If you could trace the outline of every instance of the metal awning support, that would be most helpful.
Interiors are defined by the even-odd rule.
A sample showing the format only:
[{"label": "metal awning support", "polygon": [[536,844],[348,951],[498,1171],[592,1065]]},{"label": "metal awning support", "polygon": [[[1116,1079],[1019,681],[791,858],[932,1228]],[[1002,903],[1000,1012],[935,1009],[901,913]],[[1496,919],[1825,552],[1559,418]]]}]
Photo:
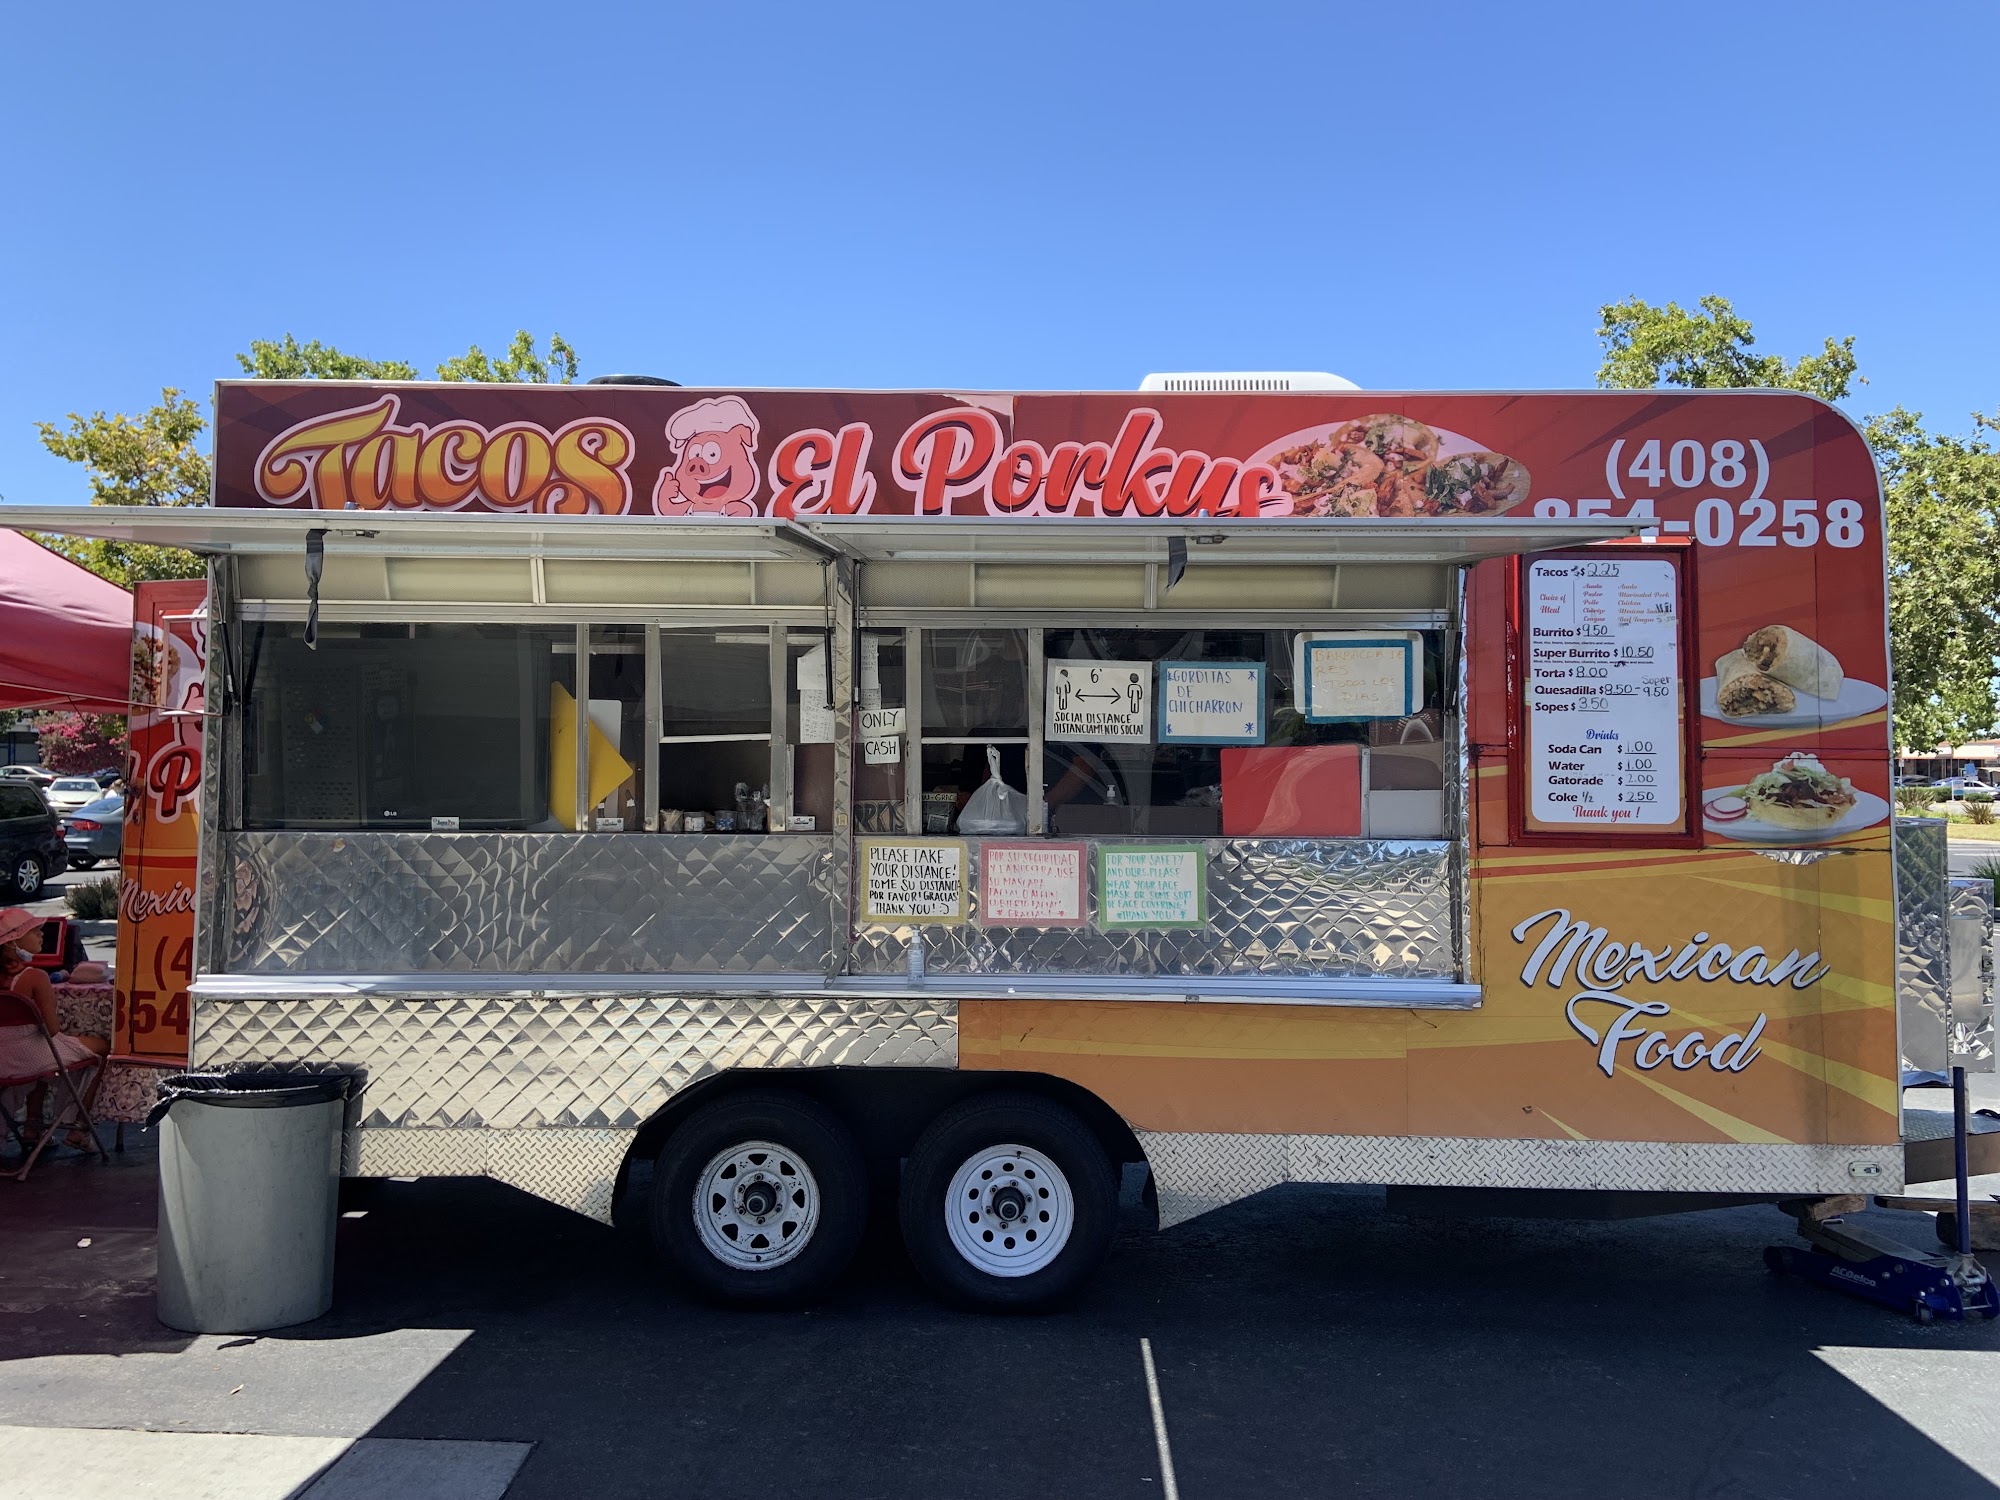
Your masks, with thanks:
[{"label": "metal awning support", "polygon": [[472,512],[418,512],[139,507],[9,507],[0,512],[0,522],[13,530],[49,532],[180,548],[205,555],[301,554],[311,532],[324,530],[327,549],[350,555],[457,557],[517,556],[568,559],[712,561],[829,561],[841,554],[835,547],[788,520],[751,517],[690,520],[662,517],[507,515]]},{"label": "metal awning support", "polygon": [[1463,565],[1487,559],[1638,536],[1652,525],[1643,518],[1460,517],[1178,520],[1121,518],[854,517],[815,517],[798,524],[815,538],[863,562],[1116,563],[1173,564],[1179,543],[1194,564],[1266,565],[1404,563]]}]

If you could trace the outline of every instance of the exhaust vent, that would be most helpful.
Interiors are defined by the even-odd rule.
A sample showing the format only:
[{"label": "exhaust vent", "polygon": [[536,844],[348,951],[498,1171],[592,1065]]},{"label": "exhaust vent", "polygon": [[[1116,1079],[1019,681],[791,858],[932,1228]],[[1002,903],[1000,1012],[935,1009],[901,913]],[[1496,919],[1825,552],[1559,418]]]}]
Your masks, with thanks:
[{"label": "exhaust vent", "polygon": [[1233,393],[1340,391],[1360,389],[1352,382],[1329,372],[1299,371],[1254,371],[1250,372],[1202,372],[1158,373],[1146,375],[1139,388],[1141,392],[1210,392]]}]

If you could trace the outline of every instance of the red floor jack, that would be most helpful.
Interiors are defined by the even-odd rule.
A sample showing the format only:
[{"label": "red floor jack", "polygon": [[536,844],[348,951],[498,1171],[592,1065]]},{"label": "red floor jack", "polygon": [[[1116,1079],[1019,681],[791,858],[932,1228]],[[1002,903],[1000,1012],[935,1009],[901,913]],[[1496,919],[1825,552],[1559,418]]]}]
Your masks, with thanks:
[{"label": "red floor jack", "polygon": [[[1952,1252],[1926,1255],[1909,1245],[1846,1222],[1842,1216],[1868,1206],[1865,1197],[1794,1200],[1779,1205],[1794,1217],[1809,1248],[1774,1246],[1763,1252],[1766,1265],[1773,1271],[1793,1274],[1833,1289],[1910,1313],[1920,1322],[2000,1316],[2000,1295],[1992,1278],[1972,1252],[1972,1217],[1969,1199],[1968,1124],[1965,1068],[1952,1068],[1956,1192]],[[1921,1200],[1883,1199],[1882,1206],[1918,1207]]]}]

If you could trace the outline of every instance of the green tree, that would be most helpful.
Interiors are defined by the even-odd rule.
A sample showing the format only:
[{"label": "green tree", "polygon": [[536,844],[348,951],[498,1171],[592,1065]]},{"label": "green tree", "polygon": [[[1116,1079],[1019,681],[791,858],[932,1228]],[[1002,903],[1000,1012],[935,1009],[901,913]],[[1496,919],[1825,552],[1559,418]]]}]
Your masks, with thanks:
[{"label": "green tree", "polygon": [[538,352],[535,339],[524,329],[516,333],[506,353],[497,360],[491,359],[475,344],[463,355],[440,364],[436,369],[437,378],[444,381],[573,384],[578,372],[578,358],[573,348],[559,333],[551,335],[546,356]]},{"label": "green tree", "polygon": [[1636,297],[1601,307],[1598,334],[1604,345],[1604,359],[1597,376],[1600,387],[1640,389],[1663,384],[1698,389],[1780,388],[1804,392],[1832,402],[1844,399],[1858,377],[1853,338],[1825,340],[1824,351],[1788,364],[1781,356],[1752,353],[1755,341],[1750,322],[1736,314],[1729,299],[1704,295],[1693,313],[1672,302],[1656,308]]},{"label": "green tree", "polygon": [[[211,493],[211,459],[201,444],[208,422],[195,400],[167,387],[158,403],[137,414],[71,413],[66,424],[37,423],[42,444],[52,453],[86,468],[93,505],[185,506],[206,503]],[[417,366],[398,360],[374,360],[348,354],[315,340],[303,344],[288,332],[281,340],[255,340],[235,359],[247,376],[270,380],[345,379],[409,380],[418,378]],[[531,334],[518,331],[505,354],[494,360],[477,346],[437,367],[437,378],[448,381],[570,383],[577,377],[578,356],[561,334],[552,334],[545,355]],[[205,577],[204,559],[181,549],[50,535],[39,540],[87,568],[126,587],[144,580]]]},{"label": "green tree", "polygon": [[[1867,421],[1864,430],[1883,476],[1888,536],[1891,641],[1895,681],[1894,718],[1897,744],[1919,750],[1995,728],[1994,664],[2000,649],[2000,534],[2000,456],[1989,439],[2000,420],[1978,417],[1970,437],[1943,436],[1925,429],[1920,414],[1899,409]],[[1601,308],[1599,334],[1605,354],[1596,379],[1602,388],[1783,388],[1837,402],[1860,382],[1852,339],[1825,339],[1823,352],[1793,360],[1754,353],[1752,327],[1724,297],[1706,296],[1692,313],[1671,302],[1657,308],[1637,298]]]},{"label": "green tree", "polygon": [[244,373],[256,379],[275,380],[325,379],[330,380],[412,380],[419,377],[416,367],[403,361],[378,361],[345,354],[316,340],[302,345],[288,332],[281,341],[252,340],[249,353],[235,356]]}]

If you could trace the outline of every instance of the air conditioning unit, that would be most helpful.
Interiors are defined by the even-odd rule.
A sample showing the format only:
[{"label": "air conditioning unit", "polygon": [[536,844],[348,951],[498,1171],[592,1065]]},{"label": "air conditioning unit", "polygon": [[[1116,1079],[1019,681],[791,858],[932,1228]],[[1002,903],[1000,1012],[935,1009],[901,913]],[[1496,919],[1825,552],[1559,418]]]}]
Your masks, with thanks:
[{"label": "air conditioning unit", "polygon": [[1352,382],[1333,373],[1316,371],[1244,371],[1240,372],[1201,372],[1157,373],[1146,375],[1139,388],[1141,392],[1223,392],[1229,393],[1350,391],[1361,389]]}]

